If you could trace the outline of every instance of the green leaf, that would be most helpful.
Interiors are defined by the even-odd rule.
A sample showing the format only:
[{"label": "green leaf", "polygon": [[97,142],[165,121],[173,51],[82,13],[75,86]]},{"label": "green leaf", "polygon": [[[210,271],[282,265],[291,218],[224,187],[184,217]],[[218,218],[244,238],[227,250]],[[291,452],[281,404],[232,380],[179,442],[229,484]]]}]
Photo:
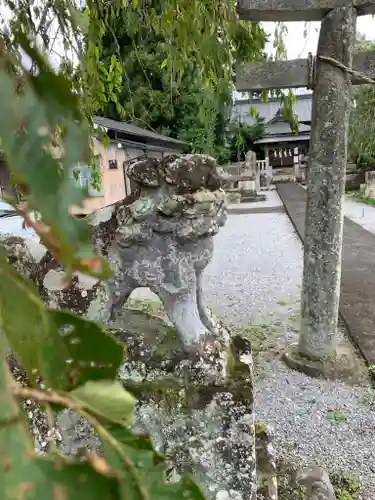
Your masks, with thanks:
[{"label": "green leaf", "polygon": [[69,386],[65,387],[66,391],[82,385],[89,380],[93,381],[115,379],[117,374],[118,369],[124,359],[124,347],[111,335],[105,332],[98,324],[76,316],[66,311],[50,310],[49,313],[54,323],[57,327],[68,354],[65,359],[69,361],[70,375]]},{"label": "green leaf", "polygon": [[32,283],[20,277],[17,273],[8,263],[4,254],[0,254],[0,329],[5,335],[10,346],[17,354],[28,372],[31,379],[36,375],[42,375],[48,387],[57,389],[66,387],[69,379],[69,368],[64,361],[68,358],[68,351],[46,308],[42,304]]},{"label": "green leaf", "polygon": [[14,445],[9,456],[9,465],[4,472],[4,467],[0,467],[0,481],[2,485],[3,500],[49,500],[53,499],[64,500],[118,500],[118,487],[116,478],[101,474],[92,468],[89,464],[81,463],[67,463],[61,458],[56,461],[38,458],[25,458],[25,453],[19,457],[15,457]]},{"label": "green leaf", "polygon": [[[59,257],[63,259],[68,269],[73,268],[104,279],[109,276],[109,268],[104,259],[95,257],[92,250],[91,258],[82,263],[79,254],[80,247],[91,243],[91,231],[85,221],[71,216],[70,212],[71,206],[81,206],[83,194],[83,190],[77,188],[71,179],[71,171],[82,159],[87,149],[88,140],[87,129],[83,124],[71,119],[69,111],[65,117],[61,112],[61,103],[57,97],[54,103],[49,99],[45,102],[40,100],[32,90],[28,89],[20,96],[16,94],[11,77],[0,71],[0,113],[8,119],[0,122],[0,133],[2,148],[9,167],[17,181],[28,186],[31,194],[28,198],[29,209],[38,211],[41,215],[42,219],[51,229],[54,240],[58,241]],[[63,131],[61,149],[64,153],[59,161],[51,156],[51,133],[55,131],[57,126],[62,127]]]},{"label": "green leaf", "polygon": [[[26,500],[49,500],[53,499],[76,500],[118,500],[118,490],[117,479],[113,476],[102,474],[86,463],[67,462],[60,457],[54,463],[51,459],[36,458],[30,450],[25,449],[25,438],[19,426],[11,431],[0,430],[0,483],[2,487],[2,499],[7,500],[21,499]],[[26,428],[22,431],[26,434]]]},{"label": "green leaf", "polygon": [[84,34],[87,34],[89,30],[89,16],[87,12],[76,9],[70,2],[67,2],[67,6],[70,14],[72,18],[74,24],[82,30]]},{"label": "green leaf", "polygon": [[105,459],[116,470],[121,471],[122,476],[120,482],[120,499],[125,500],[175,500],[179,498],[190,500],[204,500],[204,496],[200,489],[189,476],[185,476],[177,483],[170,484],[166,482],[166,464],[162,456],[156,452],[147,436],[135,436],[127,429],[117,424],[111,424],[105,427],[118,444],[116,448],[105,440],[103,448]]},{"label": "green leaf", "polygon": [[96,414],[101,416],[110,421],[117,422],[121,422],[126,425],[131,425],[135,423],[134,414],[136,399],[128,392],[127,392],[119,381],[105,380],[99,381],[90,381],[70,392],[70,396],[75,400],[83,403]]},{"label": "green leaf", "polygon": [[327,418],[330,420],[338,422],[342,422],[347,420],[347,416],[342,411],[338,410],[328,410],[327,413]]},{"label": "green leaf", "polygon": [[38,68],[40,74],[36,75],[28,74],[28,80],[32,88],[35,92],[37,96],[43,100],[43,102],[50,101],[52,105],[51,114],[53,117],[57,103],[66,116],[68,111],[76,120],[82,118],[82,113],[80,109],[80,105],[79,96],[73,92],[71,82],[67,79],[53,72],[49,66],[47,61],[35,48],[31,46],[29,41],[25,34],[21,32],[15,32],[15,40],[22,48]]},{"label": "green leaf", "polygon": [[9,265],[4,254],[0,254],[0,328],[4,333],[11,348],[16,352],[27,371],[31,379],[38,375],[42,376],[47,387],[57,390],[69,390],[83,384],[88,380],[115,379],[118,368],[124,359],[124,349],[112,336],[108,334],[97,324],[75,316],[67,312],[50,310],[41,303],[35,287],[31,282],[20,277],[11,265]]},{"label": "green leaf", "polygon": [[257,117],[257,111],[255,107],[254,109],[253,105],[250,109],[251,115],[254,119]]},{"label": "green leaf", "polygon": [[[116,476],[105,462],[101,462],[100,471],[87,463],[67,462],[61,457],[56,457],[56,461],[35,457],[27,425],[18,405],[13,399],[9,390],[11,377],[4,359],[6,348],[4,337],[0,336],[0,479],[2,499],[11,500],[118,500],[118,482]],[[91,463],[95,466],[95,461],[91,458]],[[0,282],[4,281],[2,275]]]}]

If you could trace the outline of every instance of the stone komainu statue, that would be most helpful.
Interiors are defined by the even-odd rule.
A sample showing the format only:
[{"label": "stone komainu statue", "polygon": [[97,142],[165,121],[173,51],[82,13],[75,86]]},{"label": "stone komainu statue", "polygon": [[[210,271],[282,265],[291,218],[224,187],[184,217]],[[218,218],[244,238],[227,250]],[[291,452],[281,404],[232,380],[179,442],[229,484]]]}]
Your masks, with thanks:
[{"label": "stone komainu statue", "polygon": [[93,243],[96,251],[107,258],[113,271],[113,276],[109,281],[98,282],[77,272],[71,284],[67,287],[62,266],[49,251],[26,272],[37,284],[42,297],[49,306],[68,309],[103,323],[108,326],[120,311],[132,291],[139,287],[148,287],[160,298],[184,345],[188,347],[207,335],[216,333],[216,323],[204,304],[202,293],[202,272],[211,259],[213,251],[213,237],[226,220],[225,194],[221,188],[221,182],[215,159],[204,155],[168,155],[161,159],[150,158],[132,161],[127,168],[127,174],[135,183],[138,189],[127,198],[90,214],[87,218],[93,230]]},{"label": "stone komainu statue", "polygon": [[[8,239],[5,245],[9,260],[21,273],[30,277],[37,283],[43,300],[51,307],[65,308],[102,322],[120,340],[126,344],[127,358],[118,371],[119,380],[138,397],[137,412],[137,432],[149,434],[155,446],[169,458],[171,478],[186,472],[194,476],[208,499],[255,499],[256,482],[252,363],[250,342],[237,336],[228,339],[226,328],[215,322],[206,308],[202,296],[202,273],[213,255],[213,236],[226,221],[226,208],[215,161],[207,156],[187,155],[135,161],[129,165],[128,174],[138,187],[131,197],[91,214],[88,219],[93,229],[93,242],[97,251],[107,257],[113,271],[112,280],[99,282],[77,273],[70,285],[66,284],[64,269],[49,252],[32,240]],[[152,328],[147,331],[138,328],[134,330],[121,309],[131,292],[138,287],[148,287],[159,296],[170,318],[174,322],[179,338],[167,329]],[[82,426],[69,411],[58,420],[65,451],[82,444]],[[180,339],[187,351],[182,353]]]}]

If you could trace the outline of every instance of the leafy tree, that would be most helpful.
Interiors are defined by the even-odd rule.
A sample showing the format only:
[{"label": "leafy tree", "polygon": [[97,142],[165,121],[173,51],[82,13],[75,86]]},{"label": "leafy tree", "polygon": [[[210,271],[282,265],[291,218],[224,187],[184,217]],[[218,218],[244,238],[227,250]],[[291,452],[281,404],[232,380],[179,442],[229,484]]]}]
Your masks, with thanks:
[{"label": "leafy tree", "polygon": [[[162,14],[170,4],[169,0],[147,2],[149,11],[137,9],[136,5],[123,7],[112,23],[106,24],[102,42],[102,54],[101,61],[107,69],[111,67],[115,53],[123,70],[121,90],[102,106],[101,113],[108,117],[125,120],[187,141],[192,151],[221,156],[218,148],[223,145],[225,129],[230,116],[233,86],[233,62],[253,61],[264,57],[265,33],[259,25],[254,23],[240,23],[231,10],[222,4],[222,16],[216,17],[215,3],[189,2],[189,13],[185,2],[179,2],[178,12],[173,14],[170,20],[173,28],[161,33],[159,24]],[[204,41],[194,40],[196,26],[202,33],[206,32],[210,18],[219,21],[218,25],[213,24],[210,36]],[[179,45],[187,27],[193,42],[188,50],[181,53]],[[204,60],[200,54],[210,48],[210,52]],[[185,23],[186,14],[193,25],[189,27]],[[225,43],[232,45],[230,50],[221,47]],[[198,8],[199,17],[191,15]],[[221,2],[216,2],[216,8],[220,8]],[[234,2],[226,2],[230,7]],[[172,72],[177,76],[171,79]]]},{"label": "leafy tree", "polygon": [[[42,499],[59,498],[99,500],[186,498],[203,500],[201,492],[188,477],[173,485],[165,483],[165,464],[149,441],[133,435],[129,428],[134,416],[134,399],[116,380],[116,374],[123,357],[123,349],[100,326],[66,312],[48,309],[41,301],[35,287],[17,273],[7,260],[4,250],[0,245],[0,479],[4,500],[16,498]],[[69,180],[71,167],[82,161],[89,161],[90,119],[114,89],[112,80],[118,75],[114,67],[104,71],[96,59],[96,53],[79,52],[84,20],[69,1],[25,2],[7,1],[6,5],[10,10],[10,21],[2,26],[0,50],[0,113],[7,119],[0,122],[1,148],[8,166],[17,182],[25,187],[24,203],[20,207],[15,200],[8,200],[40,236],[45,246],[64,264],[69,276],[75,270],[102,279],[109,275],[106,261],[97,257],[91,247],[89,228],[85,222],[71,216],[70,207],[81,203],[85,194]],[[85,418],[96,431],[104,446],[104,456],[88,455],[84,461],[69,461],[53,452],[44,457],[36,457],[18,400],[31,398],[46,408],[51,420],[62,408],[71,408]],[[54,23],[65,45],[76,49],[79,72],[72,73],[67,59],[58,74],[47,61],[51,40],[47,26]],[[10,348],[27,371],[30,386],[21,386],[13,380],[5,360]],[[99,2],[89,2],[90,16],[98,15]],[[28,214],[35,209],[41,217],[35,221]],[[101,21],[95,27],[99,39]],[[62,327],[70,333],[61,336]],[[115,3],[111,15],[117,14]],[[99,70],[92,77],[91,69]],[[99,358],[93,360],[93,350]],[[92,26],[90,36],[96,34]],[[41,376],[44,386],[38,383]]]},{"label": "leafy tree", "polygon": [[262,138],[265,132],[265,126],[264,119],[256,115],[256,120],[254,124],[249,124],[239,121],[231,123],[229,135],[230,135],[230,160],[234,162],[239,161],[244,161],[247,151],[256,149],[255,142],[261,138]]},{"label": "leafy tree", "polygon": [[[361,85],[353,87],[352,100],[352,105],[350,117],[348,153],[350,159],[358,164],[365,166],[375,165],[375,85]],[[375,49],[375,42],[367,40],[363,35],[359,35],[357,42],[357,48],[362,51]]]}]

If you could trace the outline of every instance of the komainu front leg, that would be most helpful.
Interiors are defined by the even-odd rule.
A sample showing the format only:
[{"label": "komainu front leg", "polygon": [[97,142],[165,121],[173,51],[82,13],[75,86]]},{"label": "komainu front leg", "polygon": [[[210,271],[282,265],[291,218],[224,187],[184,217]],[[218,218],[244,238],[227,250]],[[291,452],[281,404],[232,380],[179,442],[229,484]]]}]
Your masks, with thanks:
[{"label": "komainu front leg", "polygon": [[225,328],[205,304],[202,287],[202,276],[203,272],[199,270],[196,270],[196,280],[197,284],[196,289],[196,294],[197,306],[199,313],[200,318],[202,322],[211,333],[215,335],[223,335],[229,338],[229,334]]},{"label": "komainu front leg", "polygon": [[158,294],[170,319],[174,324],[181,340],[185,347],[188,348],[197,343],[207,336],[210,332],[202,322],[199,313],[196,300],[196,291],[194,285],[194,290],[185,293],[175,294],[169,293],[165,290],[160,291]]}]

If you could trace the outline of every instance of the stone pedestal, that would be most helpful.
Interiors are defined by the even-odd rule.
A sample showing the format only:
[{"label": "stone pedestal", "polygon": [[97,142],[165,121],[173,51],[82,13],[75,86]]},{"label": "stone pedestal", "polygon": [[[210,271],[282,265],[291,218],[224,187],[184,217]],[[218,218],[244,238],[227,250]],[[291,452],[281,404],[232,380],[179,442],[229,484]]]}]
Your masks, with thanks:
[{"label": "stone pedestal", "polygon": [[251,354],[249,342],[235,336],[229,345],[214,338],[208,339],[186,357],[174,330],[170,330],[168,334],[158,342],[144,336],[119,331],[115,333],[118,339],[127,343],[128,361],[120,370],[119,377],[127,389],[135,395],[138,400],[136,432],[150,434],[157,449],[167,457],[171,466],[169,481],[177,480],[183,473],[190,473],[203,490],[208,500],[256,500],[256,477]]},{"label": "stone pedestal", "polygon": [[260,189],[260,168],[258,163],[256,161],[255,163],[255,188],[257,193],[259,193]]},{"label": "stone pedestal", "polygon": [[256,196],[257,193],[256,184],[255,180],[242,180],[244,181],[239,181],[238,186],[239,190],[248,194],[253,194],[251,195]]},{"label": "stone pedestal", "polygon": [[260,500],[278,500],[278,495],[277,472],[276,457],[276,453],[273,446],[274,430],[271,426],[260,423],[255,424],[256,444],[257,481],[257,498]]},{"label": "stone pedestal", "polygon": [[300,472],[297,478],[299,484],[304,488],[306,500],[336,500],[336,495],[330,480],[328,472],[325,469],[312,465]]},{"label": "stone pedestal", "polygon": [[255,194],[259,193],[260,189],[260,169],[257,163],[256,157],[256,153],[250,150],[246,153],[245,162],[245,166],[246,172],[245,170],[244,175],[248,176],[253,178],[254,182],[254,188]]},{"label": "stone pedestal", "polygon": [[298,148],[294,148],[293,153],[294,174],[295,177],[298,181],[301,180],[300,165],[300,158],[298,152]]},{"label": "stone pedestal", "polygon": [[369,172],[365,172],[365,196],[367,197],[374,198],[375,200],[375,172],[373,171],[367,171]]}]

